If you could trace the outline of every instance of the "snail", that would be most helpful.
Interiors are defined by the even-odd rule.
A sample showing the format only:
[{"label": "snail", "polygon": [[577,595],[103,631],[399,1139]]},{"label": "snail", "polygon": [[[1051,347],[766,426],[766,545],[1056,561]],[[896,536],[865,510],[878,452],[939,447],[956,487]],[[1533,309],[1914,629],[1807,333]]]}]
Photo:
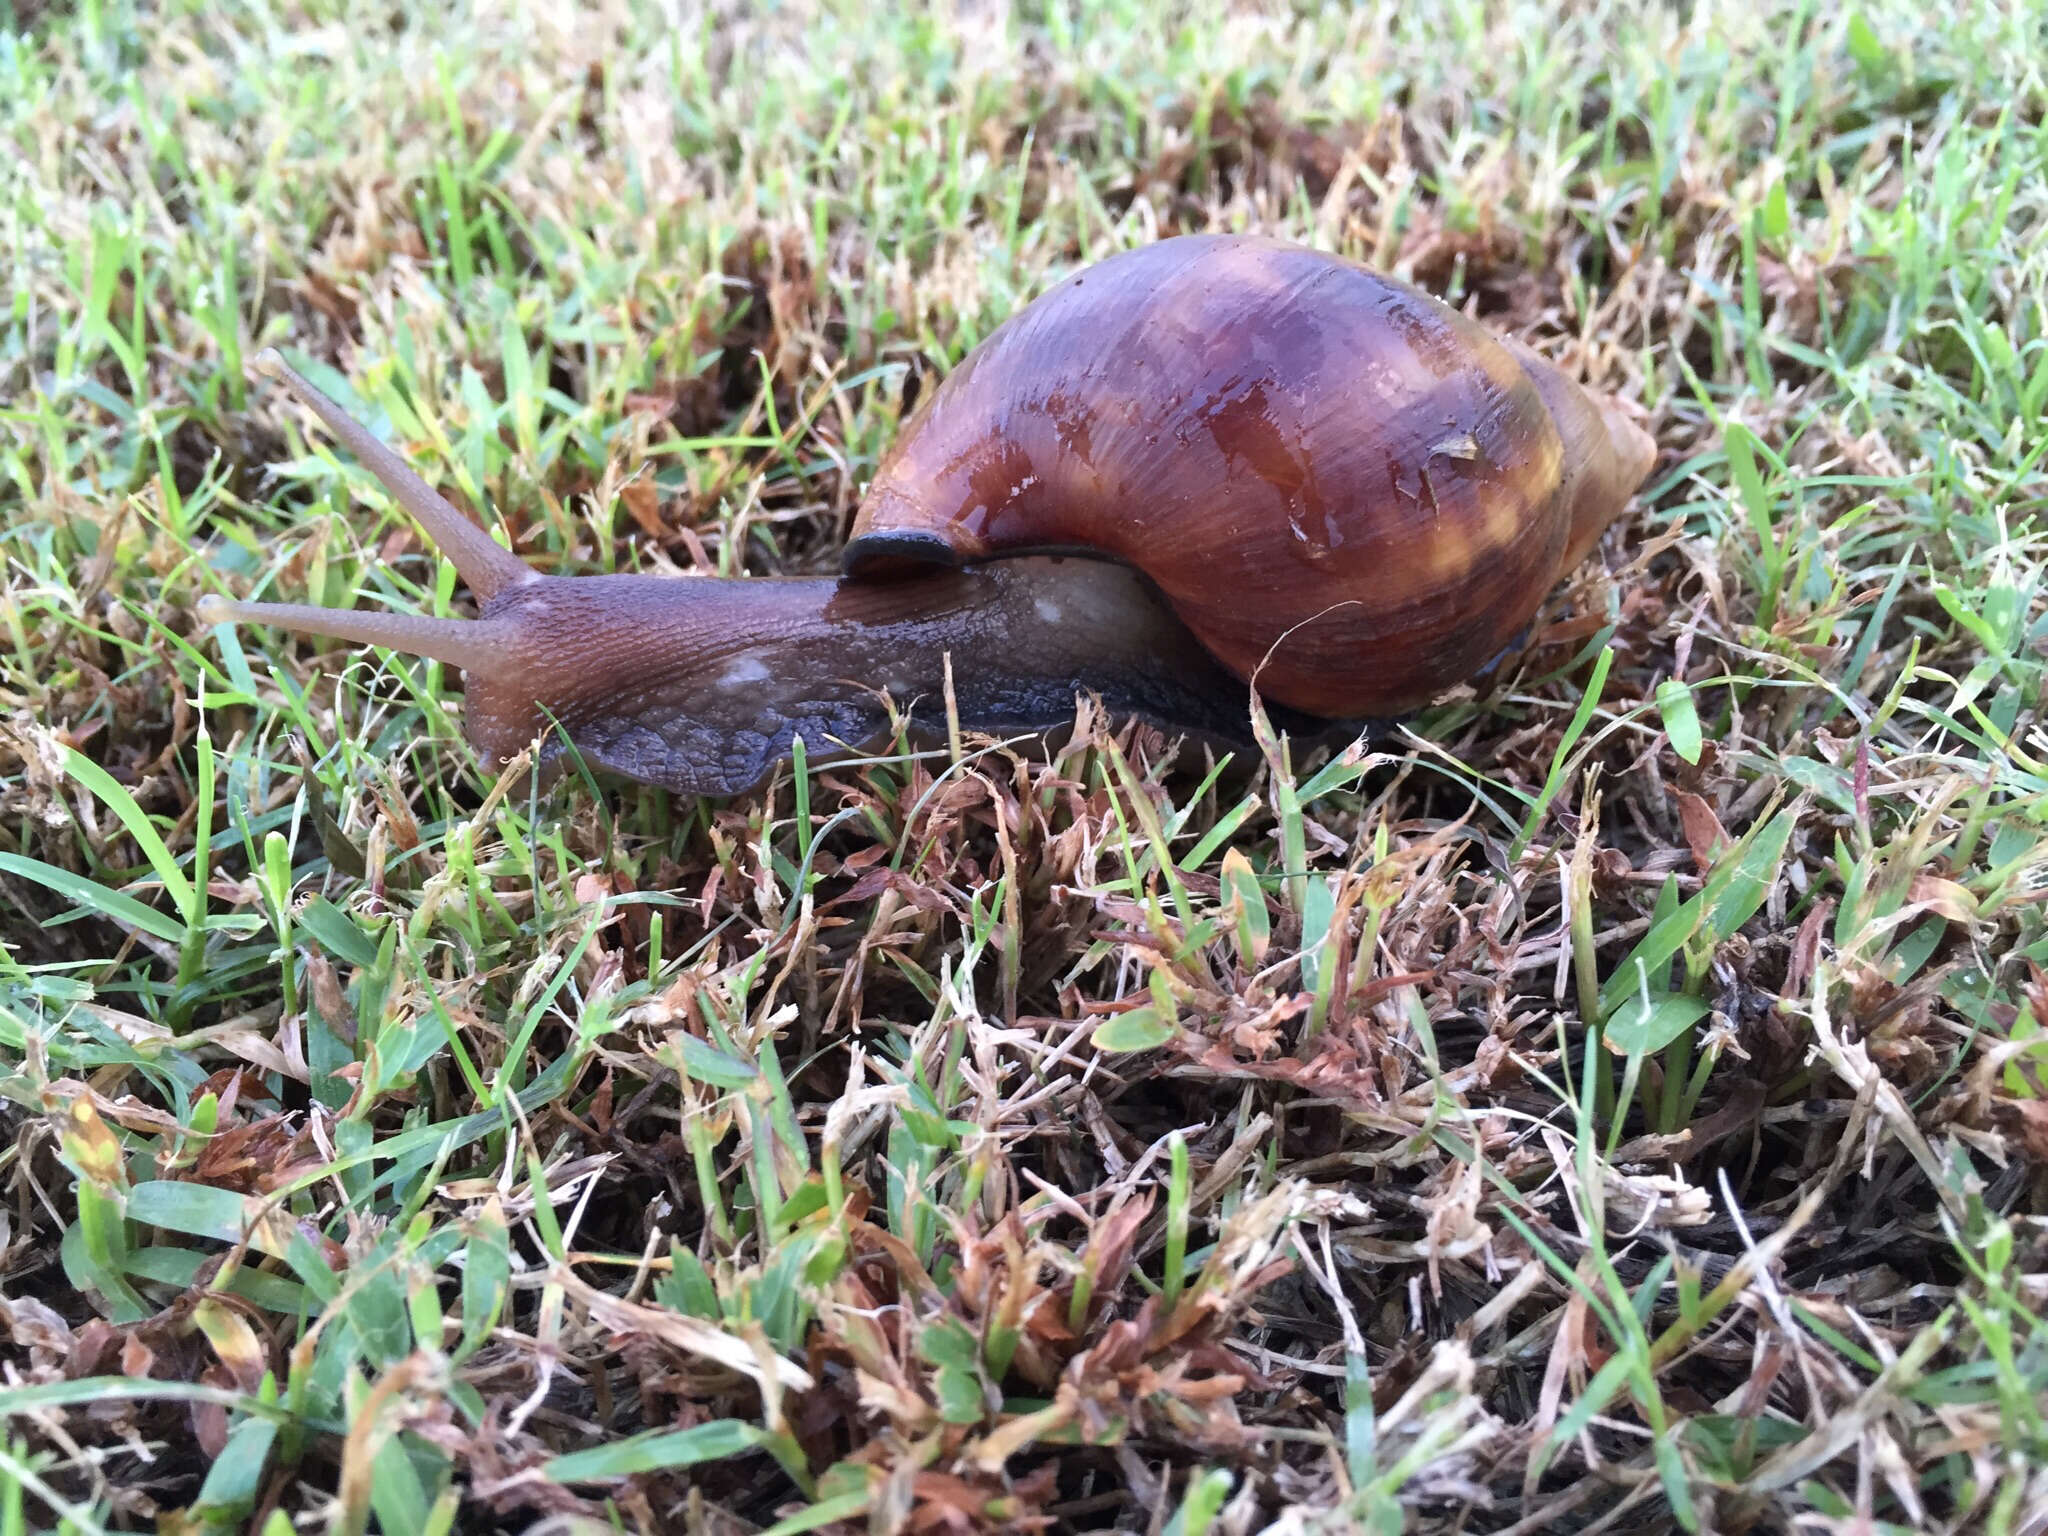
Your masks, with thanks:
[{"label": "snail", "polygon": [[279,360],[269,363],[418,521],[475,594],[477,620],[205,598],[202,622],[253,621],[438,659],[464,670],[466,735],[494,767],[541,738],[542,771],[559,768],[566,740],[593,767],[685,793],[736,795],[760,784],[802,736],[811,761],[868,749],[890,729],[889,695],[914,727],[944,724],[991,733],[1047,731],[1072,720],[1077,693],[1172,730],[1245,740],[1254,686],[1282,730],[1394,718],[1422,707],[1498,658],[1626,504],[1652,467],[1655,445],[1614,403],[1428,294],[1342,258],[1271,238],[1208,234],[1164,239],[1080,269],[998,326],[920,403],[875,472],[835,578],[542,576],[424,484],[396,455]]}]

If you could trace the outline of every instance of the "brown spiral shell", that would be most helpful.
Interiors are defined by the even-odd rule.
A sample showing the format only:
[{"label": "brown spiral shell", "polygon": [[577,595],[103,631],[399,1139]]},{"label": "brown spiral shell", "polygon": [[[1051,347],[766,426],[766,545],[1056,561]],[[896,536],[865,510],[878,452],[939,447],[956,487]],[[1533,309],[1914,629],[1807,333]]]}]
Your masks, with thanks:
[{"label": "brown spiral shell", "polygon": [[856,576],[906,562],[958,565],[1025,553],[1069,552],[1122,561],[1144,574],[1215,658],[1273,700],[1325,718],[1383,717],[1416,708],[1472,674],[1516,639],[1559,577],[1586,555],[1650,470],[1655,445],[1618,410],[1539,357],[1420,291],[1345,259],[1274,239],[1221,235],[1172,238],[1117,255],[1070,276],[996,329],[922,402],[880,467],[855,523],[846,568]]}]

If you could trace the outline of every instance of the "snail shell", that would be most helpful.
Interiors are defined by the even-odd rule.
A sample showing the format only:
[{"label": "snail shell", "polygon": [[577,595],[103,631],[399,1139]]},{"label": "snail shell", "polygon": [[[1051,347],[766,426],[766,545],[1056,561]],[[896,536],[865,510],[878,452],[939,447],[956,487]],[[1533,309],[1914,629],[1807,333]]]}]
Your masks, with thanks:
[{"label": "snail shell", "polygon": [[1653,465],[1654,443],[1617,409],[1526,348],[1500,338],[1437,299],[1345,259],[1270,238],[1217,235],[1173,238],[1113,256],[1066,279],[996,329],[918,408],[876,474],[845,555],[851,577],[916,563],[954,566],[1020,554],[1073,553],[1126,562],[1148,579],[1212,656],[1271,700],[1329,719],[1381,718],[1417,708],[1481,668],[1522,632],[1557,579],[1586,555]]}]

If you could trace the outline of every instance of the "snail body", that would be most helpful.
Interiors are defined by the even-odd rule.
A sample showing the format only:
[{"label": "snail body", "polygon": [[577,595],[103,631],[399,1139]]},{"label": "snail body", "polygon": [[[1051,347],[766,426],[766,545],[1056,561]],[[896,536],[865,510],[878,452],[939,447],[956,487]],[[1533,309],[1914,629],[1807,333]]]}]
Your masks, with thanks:
[{"label": "snail body", "polygon": [[480,600],[476,622],[208,599],[208,620],[245,618],[441,658],[465,670],[465,730],[483,757],[502,762],[541,735],[567,738],[593,766],[685,792],[734,794],[760,782],[801,734],[813,758],[860,749],[887,731],[893,698],[916,726],[941,722],[947,686],[963,728],[997,732],[1048,730],[1071,718],[1076,692],[1096,692],[1109,710],[1216,737],[1245,736],[1251,682],[1292,727],[1397,715],[1425,704],[1499,655],[1625,505],[1654,462],[1654,445],[1614,404],[1431,297],[1348,261],[1277,240],[1193,235],[1125,252],[1072,275],[1000,326],[923,400],[863,498],[837,580],[541,576],[487,536],[309,384],[273,364],[425,527]]}]

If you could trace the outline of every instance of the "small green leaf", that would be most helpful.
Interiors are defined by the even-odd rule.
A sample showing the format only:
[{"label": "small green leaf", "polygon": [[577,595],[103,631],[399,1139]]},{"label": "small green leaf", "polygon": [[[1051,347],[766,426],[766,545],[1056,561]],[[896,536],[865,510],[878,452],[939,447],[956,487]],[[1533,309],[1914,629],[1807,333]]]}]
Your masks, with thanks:
[{"label": "small green leaf", "polygon": [[359,969],[373,969],[378,962],[378,946],[347,913],[322,896],[313,896],[298,913],[297,922],[325,951]]},{"label": "small green leaf", "polygon": [[[1914,977],[1932,954],[1946,932],[1946,921],[1939,917],[1930,917],[1920,923],[1899,940],[1885,960],[1885,974],[1892,984],[1902,986]],[[2023,1013],[2015,1023],[2016,1029],[2027,1016]],[[2022,1038],[2016,1033],[2013,1038]]]},{"label": "small green leaf", "polygon": [[1355,759],[1341,753],[1320,770],[1300,789],[1296,798],[1300,805],[1306,806],[1336,790],[1348,787],[1373,769],[1375,758],[1364,756]]},{"label": "small green leaf", "polygon": [[148,817],[125,788],[102,767],[73,748],[66,747],[66,771],[71,778],[86,788],[121,821],[151,866],[168,896],[181,912],[191,908],[191,884]]},{"label": "small green leaf", "polygon": [[[245,1265],[235,1272],[224,1289],[272,1312],[290,1315],[318,1308],[307,1288],[295,1280]],[[129,1253],[124,1272],[132,1277],[182,1287],[193,1286],[202,1267],[217,1260],[220,1255],[164,1245],[157,1245]]]},{"label": "small green leaf", "polygon": [[[428,1522],[431,1492],[421,1481],[422,1464],[413,1462],[406,1442],[395,1435],[384,1441],[371,1457],[370,1502],[383,1531],[424,1532]],[[436,1449],[426,1448],[421,1462],[446,1462]]]},{"label": "small green leaf", "polygon": [[413,1348],[413,1335],[405,1290],[395,1272],[389,1269],[370,1269],[346,1296],[344,1312],[367,1359],[379,1368],[395,1367]]},{"label": "small green leaf", "polygon": [[[102,1298],[109,1318],[119,1324],[135,1324],[150,1316],[152,1310],[122,1276],[123,1254],[110,1252],[107,1242],[96,1239],[84,1219],[67,1228],[59,1244],[59,1256],[67,1277],[76,1289],[97,1292]],[[96,1199],[89,1184],[81,1183],[78,1188],[81,1207]]]},{"label": "small green leaf", "polygon": [[1303,985],[1320,996],[1332,974],[1327,964],[1332,937],[1330,930],[1336,911],[1336,880],[1316,877],[1308,881],[1304,888],[1302,905],[1300,967]]},{"label": "small green leaf", "polygon": [[1853,782],[1846,771],[1818,759],[1792,756],[1779,758],[1779,772],[1800,788],[1816,795],[1834,809],[1846,815],[1855,814]]},{"label": "small green leaf", "polygon": [[508,1292],[510,1275],[509,1230],[498,1202],[494,1196],[476,1218],[464,1255],[462,1290],[462,1347],[465,1354],[477,1347],[496,1324]]},{"label": "small green leaf", "polygon": [[762,1532],[759,1536],[794,1536],[843,1520],[849,1520],[868,1511],[874,1500],[874,1494],[864,1490],[822,1500],[805,1509],[785,1518]]},{"label": "small green leaf", "polygon": [[1602,988],[1601,1007],[1603,1017],[1610,1017],[1638,993],[1647,979],[1657,976],[1683,948],[1697,930],[1703,918],[1704,900],[1696,894],[1680,906],[1654,921],[1633,950],[1610,976]]},{"label": "small green leaf", "polygon": [[603,1481],[732,1458],[759,1448],[764,1438],[762,1430],[739,1419],[720,1419],[679,1431],[659,1431],[640,1434],[600,1447],[556,1457],[543,1465],[541,1474],[557,1483]]},{"label": "small green leaf", "polygon": [[1761,907],[1776,879],[1795,823],[1795,811],[1788,809],[1781,811],[1737,856],[1718,892],[1714,876],[1720,874],[1729,855],[1710,875],[1702,894],[1711,896],[1706,926],[1717,942],[1731,937]]},{"label": "small green leaf", "polygon": [[940,1418],[947,1423],[959,1425],[979,1423],[984,1415],[984,1399],[979,1379],[975,1374],[951,1366],[939,1367],[932,1378],[938,1400]]},{"label": "small green leaf", "polygon": [[941,1418],[947,1423],[962,1424],[978,1423],[985,1415],[985,1403],[980,1372],[980,1345],[973,1331],[959,1318],[945,1317],[923,1329],[918,1338],[919,1354],[936,1368],[933,1378]]},{"label": "small green leaf", "polygon": [[1248,794],[1215,824],[1180,861],[1180,868],[1189,871],[1201,869],[1217,848],[1223,846],[1262,803],[1256,795]]},{"label": "small green leaf", "polygon": [[23,856],[0,852],[0,870],[39,883],[85,908],[95,911],[120,925],[178,945],[185,937],[185,925],[174,917],[158,911],[121,892],[109,889],[86,877]]},{"label": "small green leaf", "polygon": [[1668,1434],[1656,1436],[1653,1442],[1653,1454],[1659,1477],[1669,1504],[1681,1528],[1689,1533],[1700,1529],[1700,1520],[1691,1496],[1689,1475],[1677,1448],[1674,1435]]},{"label": "small green leaf", "polygon": [[905,1105],[899,1112],[902,1123],[919,1143],[942,1152],[948,1152],[958,1145],[958,1139],[950,1124],[944,1117]]},{"label": "small green leaf", "polygon": [[848,1245],[844,1239],[836,1235],[829,1235],[819,1239],[804,1265],[803,1278],[807,1285],[822,1286],[830,1283],[843,1269],[848,1252]]},{"label": "small green leaf", "polygon": [[1682,681],[1672,678],[1660,683],[1656,691],[1656,701],[1674,751],[1688,764],[1698,764],[1703,748],[1703,737],[1691,688]]},{"label": "small green leaf", "polygon": [[262,1478],[278,1425],[265,1419],[252,1418],[244,1420],[231,1431],[226,1443],[209,1468],[197,1501],[213,1521],[234,1521],[251,1511],[259,1493]]},{"label": "small green leaf", "polygon": [[240,1242],[251,1225],[272,1203],[205,1184],[160,1180],[140,1183],[129,1193],[128,1214],[136,1222],[189,1235],[215,1238],[229,1242]]},{"label": "small green leaf", "polygon": [[1221,884],[1225,918],[1234,928],[1240,964],[1247,971],[1256,970],[1263,962],[1270,938],[1270,915],[1265,896],[1248,858],[1237,848],[1225,852],[1221,867]]},{"label": "small green leaf", "polygon": [[1788,196],[1784,179],[1780,177],[1773,181],[1760,211],[1761,229],[1765,238],[1775,243],[1782,243],[1789,234],[1791,226]]},{"label": "small green leaf", "polygon": [[681,1067],[690,1079],[718,1088],[743,1089],[754,1083],[761,1074],[753,1064],[719,1050],[696,1036],[680,1033],[673,1037],[680,1042]]},{"label": "small green leaf", "polygon": [[802,1276],[811,1252],[811,1240],[801,1238],[781,1245],[751,1287],[748,1308],[776,1348],[791,1352],[799,1349],[812,1317],[812,1309],[802,1287]]},{"label": "small green leaf", "polygon": [[1139,1052],[1156,1048],[1174,1038],[1178,1032],[1178,1022],[1162,1017],[1157,1004],[1148,1004],[1106,1019],[1093,1033],[1092,1040],[1098,1050],[1115,1053]]},{"label": "small green leaf", "polygon": [[690,1316],[710,1321],[720,1321],[723,1316],[716,1287],[701,1260],[693,1252],[672,1241],[671,1248],[671,1274],[655,1284],[656,1300],[663,1306]]},{"label": "small green leaf", "polygon": [[918,1351],[932,1364],[944,1367],[948,1366],[972,1372],[977,1367],[979,1351],[975,1335],[962,1320],[948,1316],[925,1327],[918,1336]]},{"label": "small green leaf", "polygon": [[1768,566],[1775,564],[1778,552],[1773,501],[1757,462],[1757,443],[1753,434],[1741,423],[1729,422],[1725,430],[1725,443],[1732,478],[1753,529],[1757,534]]},{"label": "small green leaf", "polygon": [[1230,1493],[1233,1481],[1230,1472],[1220,1468],[1207,1468],[1190,1478],[1180,1507],[1165,1529],[1164,1536],[1207,1536]]},{"label": "small green leaf", "polygon": [[1890,54],[1864,16],[1859,10],[1850,15],[1846,31],[1846,46],[1853,59],[1864,72],[1874,77],[1880,77],[1890,73],[1892,60]]},{"label": "small green leaf", "polygon": [[1675,955],[1703,931],[1715,943],[1732,935],[1759,908],[1774,882],[1796,818],[1794,810],[1786,809],[1727,849],[1715,865],[1701,891],[1657,920],[1601,988],[1602,1016],[1612,1020]]},{"label": "small green leaf", "polygon": [[1186,1276],[1188,1223],[1192,1192],[1192,1178],[1185,1140],[1177,1130],[1172,1134],[1169,1144],[1170,1171],[1168,1185],[1166,1246],[1161,1290],[1163,1302],[1169,1311],[1177,1304]]},{"label": "small green leaf", "polygon": [[1687,994],[1651,994],[1645,999],[1640,993],[1623,1003],[1606,1024],[1602,1038],[1609,1049],[1619,1055],[1652,1054],[1660,1050],[1711,1011],[1706,1001]]},{"label": "small green leaf", "polygon": [[1572,719],[1556,746],[1544,786],[1532,806],[1512,846],[1515,857],[1527,845],[1546,814],[1550,803],[1562,790],[1566,777],[1565,769],[1573,751],[1599,705],[1616,653],[1611,647],[1603,647],[1598,652],[1592,672]]}]

